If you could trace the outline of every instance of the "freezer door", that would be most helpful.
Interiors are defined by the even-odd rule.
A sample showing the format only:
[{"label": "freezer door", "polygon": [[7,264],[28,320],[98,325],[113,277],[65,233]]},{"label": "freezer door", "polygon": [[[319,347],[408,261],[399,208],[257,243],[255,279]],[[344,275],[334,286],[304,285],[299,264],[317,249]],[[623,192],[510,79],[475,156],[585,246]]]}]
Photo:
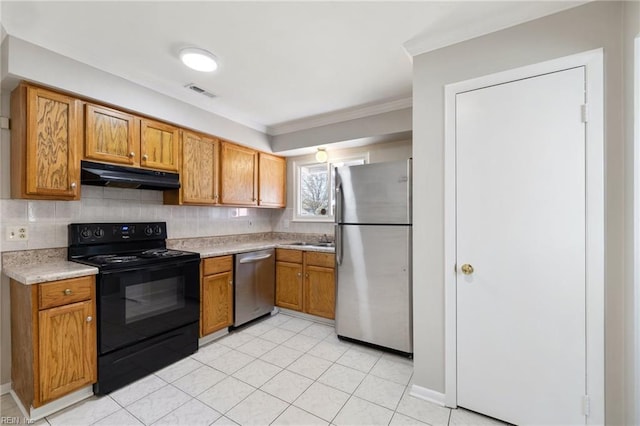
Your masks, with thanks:
[{"label": "freezer door", "polygon": [[353,225],[337,225],[336,234],[337,275],[336,330],[338,335],[355,339],[404,352],[412,353],[411,238],[411,226]]},{"label": "freezer door", "polygon": [[336,223],[373,224],[411,224],[411,160],[406,161],[386,162],[336,168]]}]

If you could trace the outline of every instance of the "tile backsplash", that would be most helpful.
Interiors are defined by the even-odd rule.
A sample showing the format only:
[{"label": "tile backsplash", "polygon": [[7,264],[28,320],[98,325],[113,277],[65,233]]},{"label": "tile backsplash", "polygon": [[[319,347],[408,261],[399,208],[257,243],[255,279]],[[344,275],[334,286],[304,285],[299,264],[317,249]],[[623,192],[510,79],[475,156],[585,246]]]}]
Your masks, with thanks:
[{"label": "tile backsplash", "polygon": [[[163,205],[162,191],[125,189],[90,186],[84,185],[82,189],[81,201],[45,201],[0,199],[0,225],[2,232],[2,251],[8,251],[63,247],[67,247],[67,224],[78,222],[109,222],[162,221],[167,222],[168,234],[169,239],[253,233],[271,232],[283,213],[282,210],[273,209]],[[5,239],[7,226],[28,225],[28,241],[9,241]]]}]

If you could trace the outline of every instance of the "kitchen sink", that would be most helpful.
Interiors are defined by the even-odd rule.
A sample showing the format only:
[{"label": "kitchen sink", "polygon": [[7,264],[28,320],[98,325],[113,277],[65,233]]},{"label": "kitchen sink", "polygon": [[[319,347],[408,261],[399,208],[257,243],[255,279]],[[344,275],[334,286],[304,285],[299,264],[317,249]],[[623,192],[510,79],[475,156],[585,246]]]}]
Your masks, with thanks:
[{"label": "kitchen sink", "polygon": [[291,245],[301,246],[320,247],[335,247],[335,244],[332,242],[323,242],[319,243],[305,242],[293,242],[295,243],[291,243]]}]

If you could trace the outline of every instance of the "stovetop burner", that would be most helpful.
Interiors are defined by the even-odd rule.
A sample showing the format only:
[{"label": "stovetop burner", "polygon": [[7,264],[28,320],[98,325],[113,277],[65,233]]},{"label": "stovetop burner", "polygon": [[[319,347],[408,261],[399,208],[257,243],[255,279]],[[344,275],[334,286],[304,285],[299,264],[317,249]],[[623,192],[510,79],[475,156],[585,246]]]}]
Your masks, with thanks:
[{"label": "stovetop burner", "polygon": [[138,259],[138,256],[132,255],[98,255],[87,258],[87,261],[93,262],[97,264],[123,263],[133,261]]},{"label": "stovetop burner", "polygon": [[151,250],[146,250],[139,254],[140,257],[147,258],[166,257],[170,257],[179,256],[185,252],[167,249],[153,249]]}]

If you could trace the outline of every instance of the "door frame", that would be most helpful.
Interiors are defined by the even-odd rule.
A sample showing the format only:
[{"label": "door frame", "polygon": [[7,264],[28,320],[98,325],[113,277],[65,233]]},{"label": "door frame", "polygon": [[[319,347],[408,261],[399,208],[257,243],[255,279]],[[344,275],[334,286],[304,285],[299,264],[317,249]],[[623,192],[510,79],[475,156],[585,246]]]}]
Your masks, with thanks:
[{"label": "door frame", "polygon": [[604,94],[603,49],[596,49],[577,54],[446,85],[445,92],[444,200],[444,269],[445,303],[445,406],[457,408],[457,319],[456,228],[456,95],[468,91],[577,67],[585,66],[587,99],[586,152],[586,249],[585,257],[586,271],[586,364],[587,378],[585,391],[589,396],[587,424],[604,424],[605,417],[604,344],[604,132]]}]

